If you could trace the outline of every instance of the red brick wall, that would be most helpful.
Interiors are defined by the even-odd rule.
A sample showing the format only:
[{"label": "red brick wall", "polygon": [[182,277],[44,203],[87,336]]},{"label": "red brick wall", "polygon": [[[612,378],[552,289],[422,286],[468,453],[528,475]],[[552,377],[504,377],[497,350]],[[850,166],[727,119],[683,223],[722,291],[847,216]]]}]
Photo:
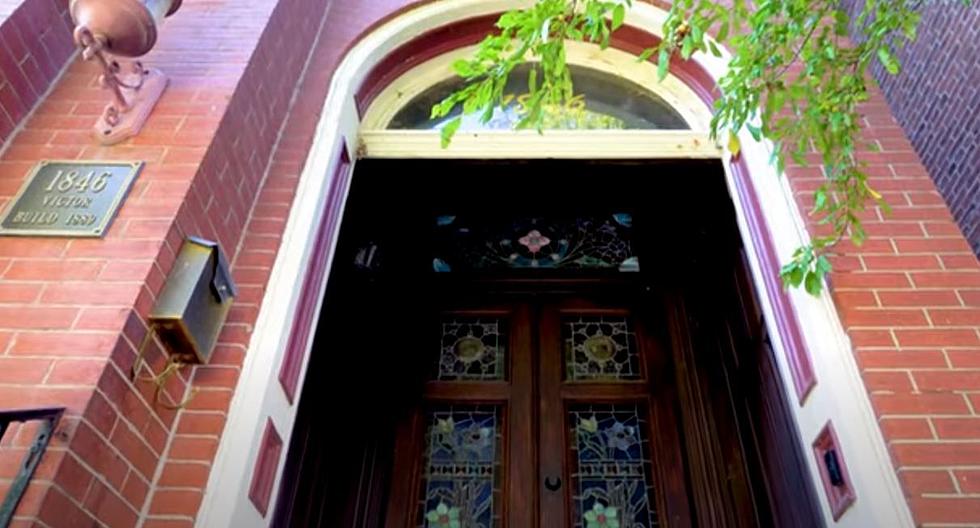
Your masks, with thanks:
[{"label": "red brick wall", "polygon": [[[91,526],[97,521],[112,526],[134,526],[140,516],[194,512],[201,493],[178,492],[160,462],[165,456],[180,462],[202,461],[205,472],[224,417],[212,411],[226,409],[250,327],[235,321],[249,320],[248,298],[255,293],[244,287],[241,306],[236,308],[211,366],[193,374],[200,393],[178,422],[177,413],[153,406],[149,383],[131,383],[127,377],[145,328],[144,321],[185,234],[216,238],[234,258],[309,48],[319,29],[326,2],[321,0],[268,0],[220,5],[188,1],[162,32],[158,47],[146,60],[171,76],[171,84],[140,136],[115,147],[101,147],[92,142],[90,128],[106,102],[106,95],[97,85],[94,65],[75,62],[0,156],[0,206],[5,206],[32,166],[40,158],[141,159],[148,162],[105,239],[97,240],[67,239],[0,239],[0,400],[5,408],[61,404],[70,409],[17,512],[17,525],[29,525],[35,518],[51,526]],[[167,388],[178,401],[186,393],[184,380],[178,380]],[[151,362],[159,369],[160,354],[150,353]]]},{"label": "red brick wall", "polygon": [[0,143],[7,142],[16,127],[41,98],[59,74],[74,51],[67,0],[10,0],[0,3]]},{"label": "red brick wall", "polygon": [[897,121],[904,129],[976,254],[980,256],[980,151],[976,147],[980,137],[980,92],[976,89],[980,82],[980,63],[976,60],[980,51],[976,28],[980,26],[980,5],[965,7],[959,2],[923,2],[922,17],[916,41],[898,53],[903,66],[900,75],[891,76],[878,64],[873,71]]},{"label": "red brick wall", "polygon": [[[975,494],[980,473],[962,468],[980,466],[980,417],[977,413],[980,393],[980,266],[901,127],[895,121],[881,93],[875,89],[872,100],[862,107],[865,122],[864,137],[878,145],[880,151],[861,153],[871,175],[870,185],[883,194],[894,210],[889,216],[876,209],[865,216],[869,239],[860,249],[846,243],[841,255],[833,259],[832,290],[895,465],[918,523],[980,524],[980,501]],[[823,180],[819,168],[790,167],[789,174],[802,208],[812,205],[811,191]]]},{"label": "red brick wall", "polygon": [[[140,158],[149,162],[105,240],[0,239],[0,401],[9,406],[67,404],[71,411],[18,513],[23,525],[37,517],[51,526],[92,525],[93,517],[110,526],[131,526],[142,516],[147,527],[191,526],[198,510],[237,377],[331,76],[345,50],[369,27],[412,1],[394,0],[332,3],[322,27],[323,0],[259,0],[216,4],[189,1],[168,24],[148,62],[172,75],[173,83],[140,136],[115,148],[95,147],[88,130],[105,101],[91,65],[74,64],[0,158],[0,205],[7,203],[37,158]],[[980,523],[973,475],[958,468],[980,465],[980,429],[972,401],[980,392],[980,321],[980,269],[916,156],[879,95],[866,107],[869,138],[879,141],[883,151],[864,155],[872,164],[875,185],[896,207],[893,217],[870,219],[868,244],[837,259],[833,290],[918,521]],[[175,413],[150,406],[147,383],[132,384],[125,377],[145,328],[143,321],[186,233],[218,238],[231,258],[241,292],[209,366],[194,369],[192,383],[199,391],[187,410]],[[793,168],[792,181],[802,200],[818,180],[819,171]],[[290,107],[297,77],[311,48],[311,59]],[[176,399],[188,392],[183,381],[168,387]]]}]

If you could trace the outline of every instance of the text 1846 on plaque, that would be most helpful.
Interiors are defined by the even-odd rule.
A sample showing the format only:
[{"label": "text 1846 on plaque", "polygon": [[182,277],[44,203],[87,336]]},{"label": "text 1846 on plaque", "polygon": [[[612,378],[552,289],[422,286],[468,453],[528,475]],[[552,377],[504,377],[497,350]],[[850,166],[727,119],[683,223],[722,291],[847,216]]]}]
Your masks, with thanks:
[{"label": "text 1846 on plaque", "polygon": [[69,161],[40,161],[0,219],[0,235],[17,236],[53,236],[98,237],[103,236],[135,179],[143,166],[143,162]]}]

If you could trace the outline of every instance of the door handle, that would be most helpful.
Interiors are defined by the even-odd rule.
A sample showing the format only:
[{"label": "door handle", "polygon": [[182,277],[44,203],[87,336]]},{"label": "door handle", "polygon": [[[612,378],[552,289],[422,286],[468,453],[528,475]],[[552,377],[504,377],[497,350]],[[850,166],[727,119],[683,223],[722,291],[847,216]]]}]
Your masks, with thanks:
[{"label": "door handle", "polygon": [[561,488],[562,482],[560,477],[546,477],[544,484],[546,488],[550,491],[556,491]]}]

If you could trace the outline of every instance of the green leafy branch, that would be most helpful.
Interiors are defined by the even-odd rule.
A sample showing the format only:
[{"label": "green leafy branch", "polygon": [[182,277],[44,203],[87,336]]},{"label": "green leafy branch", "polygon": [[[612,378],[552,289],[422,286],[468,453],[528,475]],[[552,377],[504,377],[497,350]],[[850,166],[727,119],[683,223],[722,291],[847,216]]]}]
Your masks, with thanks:
[{"label": "green leafy branch", "polygon": [[[713,140],[725,135],[732,155],[740,154],[739,132],[744,128],[756,140],[769,139],[775,147],[771,161],[782,174],[788,159],[800,167],[819,162],[826,181],[815,190],[810,214],[820,233],[798,250],[780,272],[784,284],[819,295],[826,275],[833,269],[827,255],[846,237],[858,246],[867,238],[860,216],[870,205],[889,210],[881,195],[873,189],[857,151],[875,148],[860,141],[861,116],[857,107],[869,97],[868,67],[878,61],[891,75],[901,70],[894,51],[915,38],[922,3],[903,0],[865,0],[858,13],[852,17],[837,0],[766,0],[749,5],[747,1],[678,0],[673,3],[663,26],[663,39],[658,46],[644,51],[638,58],[641,62],[656,57],[659,79],[666,78],[672,56],[686,60],[699,51],[723,57],[719,44],[724,43],[731,52],[727,72],[719,81],[721,96],[717,99],[710,128]],[[622,25],[632,0],[539,0],[531,8],[508,11],[497,21],[498,32],[483,40],[472,58],[455,62],[454,69],[465,81],[464,87],[433,107],[432,118],[443,118],[460,109],[463,114],[479,113],[483,123],[491,119],[496,108],[508,102],[504,89],[515,66],[529,63],[527,104],[516,128],[542,128],[546,108],[563,105],[575,95],[565,53],[565,40],[591,42],[607,48],[612,34]],[[462,122],[458,115],[447,122],[441,132],[443,146],[447,146]],[[859,32],[858,38],[849,38],[851,29]]]},{"label": "green leafy branch", "polygon": [[[472,58],[456,61],[453,66],[455,72],[466,81],[463,88],[451,94],[432,108],[432,119],[449,116],[460,106],[463,114],[479,114],[481,121],[485,123],[492,119],[495,109],[510,101],[503,91],[514,68],[523,64],[530,64],[528,79],[529,90],[517,128],[543,128],[546,107],[565,106],[574,96],[572,79],[566,60],[565,40],[572,40],[598,43],[603,49],[608,47],[611,34],[622,25],[632,0],[618,2],[591,0],[539,0],[533,7],[506,12],[496,22],[499,33],[486,36]],[[460,114],[447,122],[441,129],[442,145],[446,147],[460,126],[462,118]]]}]

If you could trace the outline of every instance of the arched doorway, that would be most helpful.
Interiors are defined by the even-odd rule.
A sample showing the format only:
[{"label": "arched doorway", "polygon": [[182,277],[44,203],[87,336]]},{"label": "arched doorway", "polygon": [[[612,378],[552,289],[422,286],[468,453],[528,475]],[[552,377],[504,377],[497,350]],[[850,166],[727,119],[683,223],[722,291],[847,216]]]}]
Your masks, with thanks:
[{"label": "arched doorway", "polygon": [[[814,362],[817,373],[842,370],[843,375],[821,377],[835,380],[833,394],[812,386],[813,374],[801,369],[786,343],[785,326],[778,321],[788,315],[776,305],[779,287],[771,282],[775,270],[763,261],[761,246],[768,242],[782,253],[798,239],[799,216],[785,200],[781,186],[760,160],[769,159],[764,147],[749,146],[742,153],[744,164],[753,171],[739,175],[699,129],[665,133],[603,131],[606,140],[617,143],[618,151],[601,150],[589,135],[558,131],[543,135],[504,133],[491,137],[485,132],[461,135],[451,150],[439,150],[431,134],[377,130],[367,126],[373,102],[386,100],[376,93],[365,94],[364,85],[392,86],[390,77],[374,76],[372,69],[424,30],[508,7],[498,2],[459,2],[425,6],[405,13],[376,30],[351,52],[335,81],[317,139],[300,188],[280,258],[251,348],[264,353],[250,354],[241,381],[255,391],[237,392],[226,436],[253,438],[253,443],[235,447],[223,443],[209,489],[218,500],[206,503],[200,522],[210,525],[258,525],[270,522],[248,509],[247,486],[263,429],[274,428],[289,445],[295,415],[295,403],[308,363],[300,354],[292,385],[273,378],[295,349],[307,354],[313,335],[296,340],[295,317],[309,322],[316,317],[324,275],[312,285],[311,302],[296,277],[332,263],[339,216],[346,203],[346,178],[340,178],[355,160],[362,169],[366,163],[336,154],[345,151],[378,159],[433,158],[471,158],[666,159],[687,158],[716,160],[722,171],[746,249],[746,260],[764,313],[772,331],[776,363],[774,372],[788,390],[789,413],[799,429],[798,446],[806,446],[829,414],[837,417],[838,432],[858,455],[849,457],[855,482],[876,483],[864,489],[861,501],[844,520],[865,525],[871,520],[889,525],[903,525],[908,516],[859,381],[855,382],[852,357],[840,337],[830,299],[814,301],[792,296],[788,302],[807,323],[802,334],[808,346],[821,354]],[[673,107],[680,112],[704,112],[704,87],[692,72],[678,71],[679,79],[689,93],[701,95]],[[631,27],[654,28],[662,13],[649,6],[640,7]],[[809,455],[804,461],[813,475],[816,463]],[[325,231],[310,230],[324,218]],[[795,405],[807,393],[806,408]],[[764,197],[766,211],[759,211],[760,196]],[[820,504],[826,518],[831,518],[826,504]],[[357,106],[364,112],[364,120],[358,117]],[[321,244],[324,232],[329,242]]]},{"label": "arched doorway", "polygon": [[[364,117],[361,160],[355,170],[332,272],[307,378],[326,381],[335,372],[362,372],[374,382],[344,377],[327,384],[306,384],[274,523],[283,526],[573,526],[767,526],[819,526],[822,522],[795,429],[749,279],[717,149],[705,137],[706,114],[691,103],[696,96],[673,76],[654,93],[643,86],[655,82],[653,65],[639,65],[626,53],[572,44],[568,56],[581,97],[575,106],[548,110],[548,132],[517,134],[526,144],[513,144],[493,162],[458,145],[442,151],[434,134],[443,123],[429,119],[429,108],[459,85],[445,66],[465,51],[449,52],[408,71],[377,96]],[[519,117],[526,72],[517,71],[506,91],[514,97],[487,124],[465,119],[461,131],[476,149],[508,140]],[[577,161],[541,161],[569,144],[588,145]],[[648,143],[653,138],[680,146],[667,152]],[[337,426],[362,433],[337,436]],[[720,277],[705,280],[720,261]],[[352,455],[337,461],[334,451]],[[650,159],[650,150],[668,159]]]},{"label": "arched doorway", "polygon": [[[820,526],[822,521],[791,417],[742,258],[742,250],[720,167],[710,160],[615,161],[364,159],[356,170],[307,377],[302,398],[274,524],[284,526],[437,526],[457,520],[463,526],[604,526],[602,518],[629,526]],[[690,174],[686,181],[657,180],[657,174]],[[698,208],[671,197],[699,194]]]}]

